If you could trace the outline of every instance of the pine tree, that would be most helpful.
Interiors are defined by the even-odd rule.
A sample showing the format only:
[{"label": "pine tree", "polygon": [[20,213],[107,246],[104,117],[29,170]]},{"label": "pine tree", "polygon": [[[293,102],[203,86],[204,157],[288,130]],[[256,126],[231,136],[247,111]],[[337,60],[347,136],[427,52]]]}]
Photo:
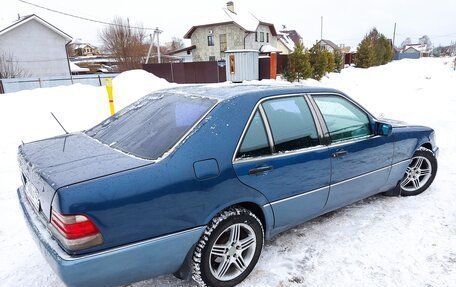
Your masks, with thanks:
[{"label": "pine tree", "polygon": [[370,67],[374,65],[374,58],[375,56],[371,39],[370,38],[366,36],[361,42],[358,47],[355,59],[355,63],[356,67],[365,68],[366,68]]},{"label": "pine tree", "polygon": [[324,76],[327,70],[328,60],[327,56],[325,55],[327,54],[322,51],[322,48],[319,43],[317,43],[309,50],[310,54],[309,61],[313,71],[312,76],[313,79],[319,80]]},{"label": "pine tree", "polygon": [[334,72],[335,68],[335,57],[333,53],[328,51],[329,50],[324,49],[323,52],[325,55],[327,59],[326,72],[331,73],[329,72]]},{"label": "pine tree", "polygon": [[312,69],[309,62],[309,56],[302,43],[298,43],[295,47],[294,51],[289,55],[288,62],[288,67],[287,71],[282,74],[287,80],[291,82],[298,81],[301,79],[306,79],[312,76]]},{"label": "pine tree", "polygon": [[335,50],[334,53],[334,59],[335,67],[334,71],[340,73],[344,66],[345,61],[344,56],[341,52],[340,50]]}]

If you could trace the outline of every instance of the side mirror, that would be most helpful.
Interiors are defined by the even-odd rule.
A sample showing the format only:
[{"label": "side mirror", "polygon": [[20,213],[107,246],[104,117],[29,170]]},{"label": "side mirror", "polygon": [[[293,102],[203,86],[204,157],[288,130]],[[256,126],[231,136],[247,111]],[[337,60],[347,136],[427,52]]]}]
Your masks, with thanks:
[{"label": "side mirror", "polygon": [[384,123],[378,122],[376,124],[376,133],[377,135],[390,136],[392,135],[392,129],[393,129],[391,124]]}]

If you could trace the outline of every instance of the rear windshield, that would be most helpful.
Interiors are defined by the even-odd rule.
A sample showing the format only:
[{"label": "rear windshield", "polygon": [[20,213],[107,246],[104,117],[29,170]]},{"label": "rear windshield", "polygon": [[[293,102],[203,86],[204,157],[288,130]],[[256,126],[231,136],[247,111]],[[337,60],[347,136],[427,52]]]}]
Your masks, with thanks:
[{"label": "rear windshield", "polygon": [[175,94],[162,92],[152,94],[145,97],[125,108],[86,132],[90,136],[112,147],[122,151],[142,158],[151,159],[156,159],[163,155],[166,151],[176,144],[179,140],[209,109],[215,105],[216,100],[198,97],[180,96]]}]

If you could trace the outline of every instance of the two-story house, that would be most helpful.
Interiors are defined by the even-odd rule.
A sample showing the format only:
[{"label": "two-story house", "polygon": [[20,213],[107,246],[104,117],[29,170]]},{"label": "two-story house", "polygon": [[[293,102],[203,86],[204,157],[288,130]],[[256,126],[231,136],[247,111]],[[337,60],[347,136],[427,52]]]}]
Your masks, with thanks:
[{"label": "two-story house", "polygon": [[234,3],[231,1],[227,3],[226,8],[222,8],[223,12],[220,21],[212,23],[193,26],[184,36],[185,39],[191,39],[191,45],[195,47],[192,51],[193,61],[211,61],[224,59],[226,50],[237,50],[241,49],[254,50],[267,53],[273,50],[279,51],[277,48],[278,35],[273,24],[261,21],[250,12],[236,11],[234,7]]}]

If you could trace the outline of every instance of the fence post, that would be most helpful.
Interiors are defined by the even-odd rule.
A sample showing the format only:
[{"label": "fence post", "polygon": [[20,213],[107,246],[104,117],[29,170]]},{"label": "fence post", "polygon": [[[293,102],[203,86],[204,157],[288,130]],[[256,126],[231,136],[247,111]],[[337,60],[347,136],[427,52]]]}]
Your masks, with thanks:
[{"label": "fence post", "polygon": [[114,106],[114,102],[112,90],[112,80],[111,78],[107,78],[103,80],[105,80],[106,88],[108,95],[110,110],[111,115],[113,115],[115,112]]},{"label": "fence post", "polygon": [[170,62],[171,76],[171,82],[174,82],[174,78],[173,67],[172,62]]},{"label": "fence post", "polygon": [[42,88],[41,79],[42,78],[38,78],[39,86],[41,88]]},{"label": "fence post", "polygon": [[0,80],[0,94],[4,94],[3,83],[1,79]]},{"label": "fence post", "polygon": [[101,81],[100,75],[98,75],[99,85],[100,86],[102,86],[102,82]]}]

